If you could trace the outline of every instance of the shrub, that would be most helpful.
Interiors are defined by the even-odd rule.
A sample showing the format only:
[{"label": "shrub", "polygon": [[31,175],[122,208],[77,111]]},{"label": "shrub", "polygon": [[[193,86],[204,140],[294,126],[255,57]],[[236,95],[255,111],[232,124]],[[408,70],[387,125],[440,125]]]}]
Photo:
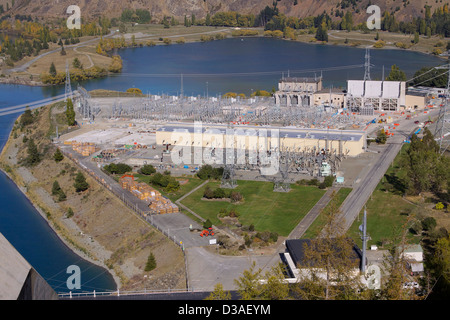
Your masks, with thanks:
[{"label": "shrub", "polygon": [[203,165],[197,173],[197,175],[200,179],[204,180],[209,179],[214,179],[216,180],[221,178],[223,174],[223,168],[214,168],[210,165]]},{"label": "shrub", "polygon": [[203,197],[204,197],[208,199],[210,199],[214,198],[214,191],[208,186],[207,186],[204,192]]},{"label": "shrub", "polygon": [[212,227],[212,223],[208,218],[205,222],[204,220],[203,227],[203,228],[207,229]]},{"label": "shrub", "polygon": [[260,239],[265,242],[269,242],[271,235],[272,234],[268,231],[262,231],[264,232],[259,232],[254,236]]},{"label": "shrub", "polygon": [[111,174],[124,174],[124,173],[132,171],[132,167],[128,165],[123,163],[119,163],[115,164],[116,163],[112,163],[108,165],[106,165],[102,168],[107,172]]},{"label": "shrub", "polygon": [[376,142],[379,144],[385,144],[387,140],[387,136],[384,130],[385,129],[381,129],[377,134]]},{"label": "shrub", "polygon": [[155,269],[157,265],[156,262],[156,260],[152,252],[149,253],[151,254],[149,254],[145,268],[145,271],[151,271]]},{"label": "shrub", "polygon": [[435,207],[437,211],[438,210],[443,210],[444,208],[444,204],[442,202],[438,202]]},{"label": "shrub", "polygon": [[240,215],[235,209],[231,209],[228,215],[233,218],[238,218]]},{"label": "shrub", "polygon": [[379,40],[372,46],[375,48],[383,48],[385,45],[385,41],[381,40]]},{"label": "shrub", "polygon": [[252,238],[250,238],[250,237],[246,232],[244,235],[244,242],[247,247],[250,247],[253,241],[252,242]]},{"label": "shrub", "polygon": [[148,164],[143,166],[139,169],[138,173],[139,172],[140,174],[149,175],[150,175],[156,172],[156,169],[151,165]]},{"label": "shrub", "polygon": [[32,124],[34,120],[33,117],[31,110],[26,107],[26,108],[25,112],[21,115],[20,120],[20,125],[23,127],[28,126],[26,125]]},{"label": "shrub", "polygon": [[138,94],[142,94],[142,93],[141,89],[137,88],[130,88],[126,90],[126,92],[131,93]]},{"label": "shrub", "polygon": [[277,242],[278,238],[278,234],[275,232],[271,232],[270,235],[270,241],[275,242]]},{"label": "shrub", "polygon": [[200,39],[203,42],[212,41],[214,40],[214,36],[210,35],[202,35]]},{"label": "shrub", "polygon": [[238,30],[233,30],[231,34],[232,34],[233,37],[242,36],[257,36],[259,34],[258,30],[245,29],[242,29]]},{"label": "shrub", "polygon": [[223,209],[220,209],[218,216],[223,218],[224,217],[228,216],[228,213],[226,209],[225,208],[221,208]]},{"label": "shrub", "polygon": [[433,49],[432,53],[435,55],[439,55],[443,53],[442,49],[438,48],[434,48],[436,49]]},{"label": "shrub", "polygon": [[230,198],[232,202],[237,202],[242,201],[243,197],[240,193],[236,191],[232,191],[230,195]]},{"label": "shrub", "polygon": [[226,194],[225,190],[221,188],[216,188],[218,189],[215,189],[213,193],[215,199],[216,198],[226,198]]},{"label": "shrub", "polygon": [[330,175],[332,176],[326,176],[324,180],[325,187],[331,187],[334,181],[334,176]]},{"label": "shrub", "polygon": [[69,207],[67,211],[66,216],[67,218],[71,218],[74,214],[74,213],[71,207]]},{"label": "shrub", "polygon": [[431,231],[435,228],[437,224],[436,220],[432,217],[428,217],[423,220],[422,221],[422,228],[426,231]]}]

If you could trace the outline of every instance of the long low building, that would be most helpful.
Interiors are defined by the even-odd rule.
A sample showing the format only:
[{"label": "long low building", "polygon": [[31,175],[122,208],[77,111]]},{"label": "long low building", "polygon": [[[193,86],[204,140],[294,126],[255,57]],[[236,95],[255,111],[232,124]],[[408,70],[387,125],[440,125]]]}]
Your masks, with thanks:
[{"label": "long low building", "polygon": [[354,130],[320,129],[285,127],[251,126],[236,126],[229,128],[225,125],[201,125],[179,123],[181,124],[168,124],[161,127],[156,131],[156,141],[157,145],[212,148],[223,149],[231,148],[235,149],[256,150],[302,152],[322,152],[353,157],[365,152],[366,146],[366,132]]}]

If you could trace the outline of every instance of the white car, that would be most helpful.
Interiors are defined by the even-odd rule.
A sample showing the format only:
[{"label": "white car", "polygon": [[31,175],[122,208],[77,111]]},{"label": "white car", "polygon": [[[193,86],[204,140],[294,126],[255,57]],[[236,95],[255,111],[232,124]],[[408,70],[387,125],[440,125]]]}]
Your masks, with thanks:
[{"label": "white car", "polygon": [[408,289],[419,288],[419,284],[416,282],[407,282],[403,284],[403,289]]}]

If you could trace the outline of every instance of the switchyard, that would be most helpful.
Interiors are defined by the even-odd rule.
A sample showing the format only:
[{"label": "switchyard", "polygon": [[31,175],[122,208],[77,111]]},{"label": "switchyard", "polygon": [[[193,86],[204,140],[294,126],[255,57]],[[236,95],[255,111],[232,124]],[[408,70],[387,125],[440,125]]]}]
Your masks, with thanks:
[{"label": "switchyard", "polygon": [[[88,156],[100,166],[113,162],[121,162],[138,167],[149,163],[162,170],[171,170],[181,174],[194,174],[204,164],[224,167],[228,176],[223,179],[224,186],[235,187],[237,174],[240,178],[270,181],[274,182],[276,191],[289,191],[288,184],[300,178],[320,178],[326,175],[339,175],[340,164],[346,159],[358,157],[365,152],[367,137],[366,128],[369,117],[362,116],[339,109],[326,108],[322,106],[289,106],[277,105],[273,98],[257,97],[246,99],[227,99],[223,98],[154,96],[135,97],[93,98],[79,87],[79,100],[75,100],[81,129],[61,137],[65,144],[84,156]],[[330,171],[324,175],[324,165],[329,166]],[[202,132],[194,133],[200,123]]]},{"label": "switchyard", "polygon": [[366,50],[364,80],[347,80],[347,90],[336,88],[323,88],[322,77],[307,78],[283,77],[278,84],[278,90],[271,96],[225,96],[146,95],[142,94],[131,97],[93,97],[81,87],[77,88],[75,102],[81,130],[64,136],[64,141],[80,154],[90,156],[99,166],[112,162],[122,162],[138,167],[149,163],[161,169],[177,170],[182,174],[192,174],[204,164],[223,167],[225,171],[222,185],[234,189],[237,173],[244,171],[250,178],[273,181],[278,191],[288,191],[288,182],[300,177],[320,178],[330,175],[336,176],[336,180],[344,181],[340,167],[346,160],[366,158],[368,149],[367,141],[374,138],[378,130],[383,129],[390,135],[394,134],[399,118],[413,119],[419,110],[436,106],[428,94],[408,89],[405,81],[372,81],[370,75],[370,51]]}]

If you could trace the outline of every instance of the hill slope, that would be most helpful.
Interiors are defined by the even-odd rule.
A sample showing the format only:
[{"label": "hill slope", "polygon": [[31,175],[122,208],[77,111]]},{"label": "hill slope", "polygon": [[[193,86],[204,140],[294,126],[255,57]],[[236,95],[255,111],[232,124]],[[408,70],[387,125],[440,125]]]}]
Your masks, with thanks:
[{"label": "hill slope", "polygon": [[[193,14],[198,18],[204,18],[207,13],[213,14],[223,11],[234,11],[244,14],[257,14],[268,5],[272,6],[273,0],[136,0],[116,0],[112,1],[98,0],[81,0],[76,4],[80,5],[82,18],[90,18],[98,16],[118,17],[124,8],[137,9],[148,9],[157,22],[165,15],[179,18]],[[325,11],[329,14],[337,10],[351,10],[354,14],[354,21],[363,22],[368,16],[366,9],[369,3],[379,5],[382,12],[386,10],[393,12],[397,9],[396,16],[399,21],[412,17],[423,16],[423,9],[425,5],[430,5],[433,10],[444,3],[426,0],[411,0],[405,1],[397,0],[284,0],[278,0],[277,5],[281,13],[300,18],[319,15]],[[68,17],[66,10],[68,6],[74,4],[74,0],[15,0],[9,12],[11,15],[24,14],[32,16],[62,18]],[[0,0],[6,10],[6,2],[11,7],[12,0]]]}]

